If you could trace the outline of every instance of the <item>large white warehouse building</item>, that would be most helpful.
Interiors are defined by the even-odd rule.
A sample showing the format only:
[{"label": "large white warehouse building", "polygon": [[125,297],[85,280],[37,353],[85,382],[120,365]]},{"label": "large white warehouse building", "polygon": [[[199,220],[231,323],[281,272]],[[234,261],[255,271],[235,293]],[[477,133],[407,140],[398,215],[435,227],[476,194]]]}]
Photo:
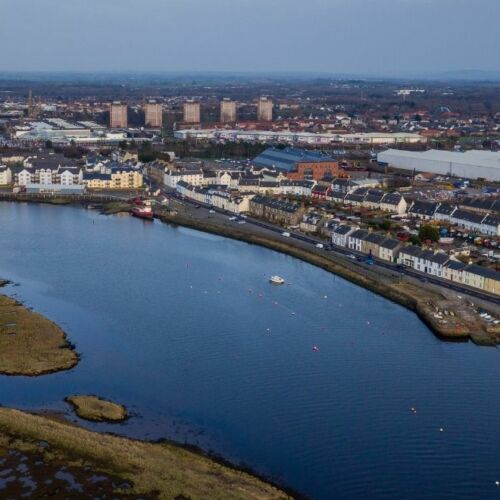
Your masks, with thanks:
[{"label": "large white warehouse building", "polygon": [[428,172],[441,175],[461,177],[472,179],[482,178],[491,181],[500,181],[500,152],[496,152],[479,150],[474,150],[463,152],[456,152],[436,150],[430,150],[422,152],[407,151],[390,149],[378,154],[378,162],[395,168],[420,172]]}]

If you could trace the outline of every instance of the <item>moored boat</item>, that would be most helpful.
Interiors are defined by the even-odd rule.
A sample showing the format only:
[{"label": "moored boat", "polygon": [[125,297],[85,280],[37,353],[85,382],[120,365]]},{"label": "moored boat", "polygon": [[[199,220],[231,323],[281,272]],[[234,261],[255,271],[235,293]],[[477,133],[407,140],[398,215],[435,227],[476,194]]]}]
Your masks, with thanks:
[{"label": "moored boat", "polygon": [[279,276],[275,275],[276,276],[271,276],[270,280],[270,283],[280,285],[285,283],[285,279]]},{"label": "moored boat", "polygon": [[152,220],[154,216],[152,208],[150,203],[146,203],[141,206],[137,206],[132,209],[132,215],[139,218],[145,219]]}]

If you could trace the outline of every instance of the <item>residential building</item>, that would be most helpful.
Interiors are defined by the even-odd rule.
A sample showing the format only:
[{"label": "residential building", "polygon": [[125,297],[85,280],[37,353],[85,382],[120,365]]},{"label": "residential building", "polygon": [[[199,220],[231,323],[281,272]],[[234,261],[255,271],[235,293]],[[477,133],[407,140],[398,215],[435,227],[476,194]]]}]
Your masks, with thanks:
[{"label": "residential building", "polygon": [[363,247],[363,243],[364,239],[369,235],[368,231],[359,229],[348,235],[347,240],[349,249],[354,250],[361,252]]},{"label": "residential building", "polygon": [[180,169],[182,170],[167,169],[165,173],[164,180],[164,184],[169,187],[175,188],[179,181],[183,181],[190,185],[197,186],[203,185],[204,176],[202,168],[196,169]]},{"label": "residential building", "polygon": [[8,185],[12,183],[12,172],[11,168],[5,165],[0,165],[0,185]]},{"label": "residential building", "polygon": [[257,106],[257,120],[264,122],[271,122],[273,119],[273,102],[270,98],[266,97],[260,97]]},{"label": "residential building", "polygon": [[148,128],[161,128],[163,125],[163,112],[162,105],[154,101],[150,101],[145,104],[144,114],[145,112],[145,126]]},{"label": "residential building", "polygon": [[363,238],[361,245],[361,251],[366,254],[370,255],[374,257],[379,258],[380,254],[380,246],[386,238],[385,236],[379,233],[371,232],[367,236]]},{"label": "residential building", "polygon": [[237,119],[236,102],[228,98],[224,98],[220,104],[220,119],[221,123],[234,123]]},{"label": "residential building", "polygon": [[358,229],[358,227],[346,225],[339,225],[331,232],[332,238],[332,243],[337,246],[346,248],[348,245],[348,238],[352,233]]},{"label": "residential building", "polygon": [[189,100],[184,103],[184,114],[183,121],[186,123],[190,123],[195,124],[200,123],[201,119],[200,108],[200,103],[192,100]]},{"label": "residential building", "polygon": [[299,204],[293,203],[257,195],[250,200],[250,213],[258,217],[266,219],[284,225],[295,225],[299,223],[304,211]]},{"label": "residential building", "polygon": [[128,119],[127,115],[128,111],[128,106],[115,100],[110,106],[110,128],[128,128]]},{"label": "residential building", "polygon": [[466,266],[465,264],[457,260],[450,259],[444,264],[443,269],[443,275],[442,275],[444,279],[458,283],[463,283],[463,271]]},{"label": "residential building", "polygon": [[402,244],[399,240],[391,238],[386,238],[380,243],[379,248],[379,258],[382,260],[393,263],[396,263]]}]

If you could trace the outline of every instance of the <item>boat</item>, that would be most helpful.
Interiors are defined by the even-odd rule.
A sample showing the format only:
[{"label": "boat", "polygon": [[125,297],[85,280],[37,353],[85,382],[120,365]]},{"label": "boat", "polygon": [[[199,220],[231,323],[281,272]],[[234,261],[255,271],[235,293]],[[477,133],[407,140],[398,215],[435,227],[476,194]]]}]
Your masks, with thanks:
[{"label": "boat", "polygon": [[280,285],[285,283],[285,281],[282,277],[275,275],[277,276],[271,276],[270,280],[269,280],[271,284],[276,284]]},{"label": "boat", "polygon": [[142,205],[133,207],[132,210],[132,215],[139,218],[150,220],[152,220],[154,216],[152,208],[150,203],[146,203]]}]

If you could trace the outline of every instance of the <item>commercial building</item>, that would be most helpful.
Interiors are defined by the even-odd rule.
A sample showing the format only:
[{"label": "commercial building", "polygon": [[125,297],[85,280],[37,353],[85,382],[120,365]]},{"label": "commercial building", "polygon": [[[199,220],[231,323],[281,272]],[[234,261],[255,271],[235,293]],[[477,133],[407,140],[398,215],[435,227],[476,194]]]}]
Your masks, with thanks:
[{"label": "commercial building", "polygon": [[257,106],[257,121],[270,122],[273,120],[273,102],[270,98],[266,97],[260,97]]},{"label": "commercial building", "polygon": [[236,122],[237,118],[236,107],[236,102],[231,100],[225,97],[220,104],[220,121],[223,123],[231,123]]},{"label": "commercial building", "polygon": [[184,102],[184,112],[183,121],[186,123],[194,123],[192,124],[200,123],[201,119],[200,110],[200,103],[192,100]]},{"label": "commercial building", "polygon": [[462,152],[431,150],[420,152],[389,149],[378,154],[378,162],[391,167],[412,172],[426,172],[446,176],[451,176],[475,179],[485,179],[491,181],[500,181],[500,152],[477,150],[473,150]]},{"label": "commercial building", "polygon": [[127,115],[128,108],[126,104],[121,103],[115,100],[110,106],[110,128],[127,128],[128,124],[128,120]]},{"label": "commercial building", "polygon": [[268,148],[253,160],[254,165],[279,171],[284,173],[288,179],[295,180],[306,179],[319,180],[326,176],[341,177],[345,175],[341,170],[337,162],[331,157],[318,152],[292,148],[279,149],[275,148]]},{"label": "commercial building", "polygon": [[163,124],[163,114],[162,105],[154,101],[150,101],[146,103],[144,111],[145,113],[145,126],[149,128],[161,128]]},{"label": "commercial building", "polygon": [[182,129],[174,132],[175,138],[185,140],[190,138],[202,140],[238,141],[268,143],[302,144],[319,145],[342,144],[378,145],[385,144],[398,144],[403,143],[407,144],[424,143],[428,140],[419,134],[411,133],[366,133],[344,134],[303,132],[294,132],[286,130],[280,131],[247,130],[239,129]]}]

